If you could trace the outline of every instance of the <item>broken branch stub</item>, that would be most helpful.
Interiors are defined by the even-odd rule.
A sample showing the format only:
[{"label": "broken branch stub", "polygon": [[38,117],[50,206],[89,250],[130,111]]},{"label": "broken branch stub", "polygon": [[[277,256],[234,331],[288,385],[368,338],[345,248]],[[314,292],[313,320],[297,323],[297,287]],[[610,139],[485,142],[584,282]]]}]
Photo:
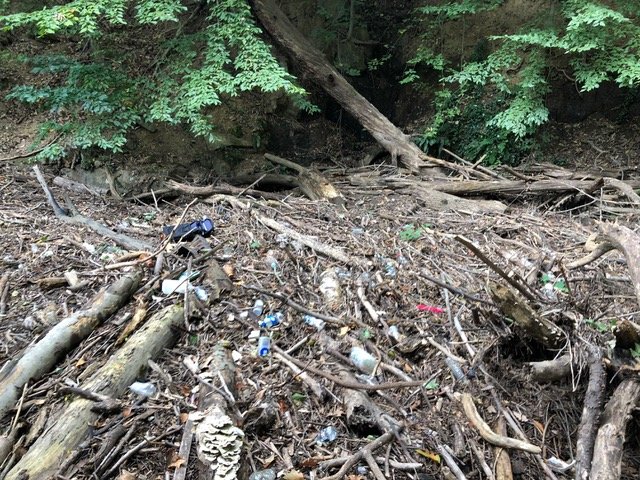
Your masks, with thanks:
[{"label": "broken branch stub", "polygon": [[527,305],[523,299],[508,288],[491,281],[488,286],[492,298],[502,313],[506,317],[510,318],[532,338],[548,348],[553,349],[557,349],[561,347],[565,336],[562,330],[551,322],[537,314],[532,308]]},{"label": "broken branch stub", "polygon": [[638,303],[640,306],[640,235],[625,226],[610,224],[603,224],[601,227],[601,235],[598,237],[605,242],[611,244],[617,249],[623,253],[627,261],[627,265],[634,287]]},{"label": "broken branch stub", "polygon": [[127,303],[129,299],[137,289],[142,278],[141,271],[136,271],[126,275],[107,288],[103,289],[86,307],[64,319],[53,327],[49,331],[42,339],[28,348],[13,368],[0,382],[0,419],[4,416],[13,406],[18,397],[18,392],[28,381],[40,378],[46,373],[65,355],[75,347],[106,319]]}]

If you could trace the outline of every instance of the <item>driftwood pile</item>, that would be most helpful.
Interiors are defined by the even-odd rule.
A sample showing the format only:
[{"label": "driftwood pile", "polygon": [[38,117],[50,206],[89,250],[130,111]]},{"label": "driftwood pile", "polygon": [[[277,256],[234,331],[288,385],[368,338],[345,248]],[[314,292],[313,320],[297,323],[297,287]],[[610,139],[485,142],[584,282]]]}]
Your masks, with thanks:
[{"label": "driftwood pile", "polygon": [[[218,225],[213,237],[175,244],[161,239],[138,240],[133,233],[116,232],[71,208],[60,208],[38,168],[34,168],[56,217],[42,215],[51,231],[69,223],[58,243],[73,250],[79,268],[62,263],[28,277],[4,256],[8,268],[1,281],[6,359],[0,375],[0,413],[5,423],[1,446],[2,478],[158,478],[246,478],[253,471],[295,478],[337,479],[366,473],[378,479],[429,474],[444,478],[630,478],[632,466],[625,461],[625,433],[640,396],[636,362],[640,329],[633,319],[640,300],[640,237],[628,226],[639,208],[629,190],[635,182],[573,173],[547,168],[554,178],[545,177],[541,172],[504,169],[499,180],[432,182],[427,192],[445,191],[467,196],[468,208],[433,201],[418,179],[395,168],[373,166],[344,170],[311,171],[270,155],[268,159],[297,172],[284,180],[257,176],[249,189],[226,183],[197,187],[171,181],[163,194],[197,197],[172,218],[156,202],[156,227],[206,215]],[[39,296],[56,296],[66,317],[19,344],[26,304],[16,301],[25,285]],[[207,294],[161,294],[161,283],[185,273]],[[130,250],[100,261],[94,245],[73,235],[112,241]],[[262,182],[293,182],[310,199],[258,191]],[[135,396],[127,390],[136,380],[150,380],[155,392]],[[549,186],[542,207],[515,206],[514,201],[541,201],[537,184]],[[257,355],[257,335],[270,337],[271,349],[263,358]],[[258,321],[275,311],[282,313],[279,325],[258,327]],[[2,220],[20,230],[24,226],[4,210]],[[327,427],[334,427],[338,439],[317,439]],[[65,305],[82,291],[86,300],[72,309]],[[267,306],[263,315],[251,310],[259,298]],[[88,292],[110,278],[92,299]],[[478,201],[474,196],[488,193],[493,199]],[[24,180],[34,188],[37,178]]]}]

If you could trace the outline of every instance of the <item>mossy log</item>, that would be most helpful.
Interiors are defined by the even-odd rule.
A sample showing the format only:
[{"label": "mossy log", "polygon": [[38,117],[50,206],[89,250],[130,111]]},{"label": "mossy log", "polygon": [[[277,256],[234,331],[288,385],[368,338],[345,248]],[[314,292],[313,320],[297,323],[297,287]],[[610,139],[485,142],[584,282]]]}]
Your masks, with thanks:
[{"label": "mossy log", "polygon": [[[173,330],[184,322],[184,308],[179,305],[172,305],[157,313],[116,352],[82,387],[89,391],[114,398],[118,398],[139,375],[141,370],[145,368],[149,359],[156,357],[162,350],[172,344],[176,337]],[[44,434],[40,437],[7,475],[4,480],[16,480],[20,479],[41,480],[56,478],[57,470],[67,456],[89,435],[98,415],[91,410],[95,402],[82,398],[76,398],[51,417],[51,423],[47,427]]]},{"label": "mossy log", "polygon": [[41,340],[29,347],[5,377],[0,380],[0,418],[4,417],[14,405],[23,386],[28,382],[39,378],[51,370],[53,366],[71,350],[75,347],[106,319],[127,303],[140,284],[142,273],[138,271],[126,275],[109,287],[102,290],[86,307],[66,318],[52,328]]}]

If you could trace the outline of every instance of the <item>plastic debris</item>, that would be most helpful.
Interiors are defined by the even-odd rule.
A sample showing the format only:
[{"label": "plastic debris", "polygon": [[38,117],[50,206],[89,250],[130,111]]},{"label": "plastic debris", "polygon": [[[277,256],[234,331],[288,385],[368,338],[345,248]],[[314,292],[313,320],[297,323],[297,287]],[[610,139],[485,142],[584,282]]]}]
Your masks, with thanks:
[{"label": "plastic debris", "polygon": [[305,323],[315,328],[319,331],[323,330],[325,323],[324,321],[315,317],[311,315],[304,315],[303,319]]},{"label": "plastic debris", "polygon": [[252,313],[258,317],[262,315],[264,308],[264,303],[261,299],[257,299],[254,304],[252,308]]},{"label": "plastic debris", "polygon": [[204,237],[211,235],[214,229],[214,225],[212,220],[205,218],[204,220],[180,224],[174,230],[174,226],[163,226],[163,234],[167,236],[171,235],[171,239],[175,242],[182,241],[191,241],[196,235],[200,235]]},{"label": "plastic debris", "polygon": [[373,374],[377,364],[376,358],[374,357],[365,350],[359,347],[353,347],[350,354],[350,359],[353,365],[360,370],[365,373],[370,375]]},{"label": "plastic debris", "polygon": [[391,325],[386,333],[392,338],[398,342],[400,342],[403,338],[403,336],[396,325]]},{"label": "plastic debris", "polygon": [[439,307],[435,306],[422,304],[418,304],[416,307],[419,311],[424,312],[428,312],[433,313],[440,314],[445,312],[445,310]]},{"label": "plastic debris", "polygon": [[356,467],[356,472],[358,475],[365,476],[368,474],[368,468],[365,466],[364,466],[361,465]]},{"label": "plastic debris", "polygon": [[208,299],[208,295],[205,290],[201,287],[195,287],[186,279],[180,279],[176,280],[172,279],[164,279],[161,286],[163,294],[170,295],[174,293],[178,293],[183,294],[188,290],[194,292],[197,298],[202,301],[206,301]]},{"label": "plastic debris", "polygon": [[384,264],[385,275],[393,278],[397,276],[397,268],[395,265],[393,261],[388,259]]},{"label": "plastic debris", "polygon": [[321,275],[321,282],[319,288],[324,298],[325,302],[330,309],[336,307],[340,304],[342,297],[342,291],[337,274],[333,269],[325,270]]},{"label": "plastic debris", "polygon": [[150,397],[156,394],[157,388],[152,383],[148,382],[134,382],[128,387],[132,392],[143,397]]},{"label": "plastic debris", "polygon": [[270,346],[271,340],[269,336],[260,336],[258,340],[258,346],[257,351],[259,356],[261,357],[265,357],[269,355],[270,351]]},{"label": "plastic debris", "polygon": [[467,378],[462,368],[459,363],[455,360],[449,357],[445,358],[445,363],[450,370],[455,380],[460,382],[467,383]]},{"label": "plastic debris", "polygon": [[276,471],[273,469],[264,469],[266,470],[262,470],[254,472],[249,476],[249,480],[275,480],[276,478]]},{"label": "plastic debris", "polygon": [[280,268],[279,262],[278,261],[275,256],[275,252],[273,250],[269,250],[264,260],[265,264],[271,271],[275,273],[279,272]]},{"label": "plastic debris", "polygon": [[266,329],[275,327],[281,324],[284,316],[281,312],[277,312],[273,314],[266,315],[264,319],[260,320],[258,324],[260,328]]},{"label": "plastic debris", "polygon": [[337,433],[336,427],[330,426],[321,430],[318,434],[316,438],[316,443],[320,445],[331,443],[337,439]]}]

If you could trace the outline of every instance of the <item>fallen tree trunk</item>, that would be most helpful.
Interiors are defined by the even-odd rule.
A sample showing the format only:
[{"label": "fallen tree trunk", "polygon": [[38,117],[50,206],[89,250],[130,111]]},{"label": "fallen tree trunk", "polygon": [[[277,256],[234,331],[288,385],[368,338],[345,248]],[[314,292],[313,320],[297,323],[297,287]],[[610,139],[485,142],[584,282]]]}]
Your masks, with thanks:
[{"label": "fallen tree trunk", "polygon": [[607,405],[602,417],[602,424],[598,431],[596,439],[590,479],[595,480],[619,480],[621,473],[623,450],[626,434],[626,427],[633,411],[640,400],[640,384],[635,378],[627,378],[617,387]]},{"label": "fallen tree trunk", "polygon": [[[137,377],[142,369],[146,367],[148,360],[155,357],[177,338],[172,329],[179,327],[184,321],[184,310],[182,306],[172,305],[157,313],[114,354],[103,367],[99,369],[83,387],[89,391],[114,398],[118,398]],[[21,479],[38,480],[56,478],[56,471],[63,461],[90,433],[92,427],[99,415],[91,410],[95,402],[82,398],[78,398],[70,403],[55,415],[51,415],[52,423],[8,474],[4,480],[17,480]]]},{"label": "fallen tree trunk", "polygon": [[40,340],[28,348],[13,368],[0,382],[0,418],[4,417],[13,406],[18,397],[19,390],[30,380],[37,379],[49,371],[68,352],[76,346],[107,318],[123,306],[137,289],[142,277],[142,273],[138,271],[127,275],[109,287],[103,290],[83,309],[66,318],[56,325]]},{"label": "fallen tree trunk", "polygon": [[270,35],[307,70],[314,80],[362,125],[391,156],[394,163],[399,161],[412,171],[419,172],[421,168],[428,166],[428,162],[457,170],[465,170],[465,168],[425,155],[411,140],[409,136],[405,134],[391,122],[376,108],[353,88],[344,78],[326,59],[294,26],[273,0],[253,0],[252,4],[257,17]]},{"label": "fallen tree trunk", "polygon": [[591,470],[597,431],[605,395],[606,374],[602,362],[602,352],[600,348],[594,347],[588,347],[589,359],[589,380],[583,406],[583,410],[576,445],[576,453],[575,480],[586,480],[592,477],[589,476]]}]

